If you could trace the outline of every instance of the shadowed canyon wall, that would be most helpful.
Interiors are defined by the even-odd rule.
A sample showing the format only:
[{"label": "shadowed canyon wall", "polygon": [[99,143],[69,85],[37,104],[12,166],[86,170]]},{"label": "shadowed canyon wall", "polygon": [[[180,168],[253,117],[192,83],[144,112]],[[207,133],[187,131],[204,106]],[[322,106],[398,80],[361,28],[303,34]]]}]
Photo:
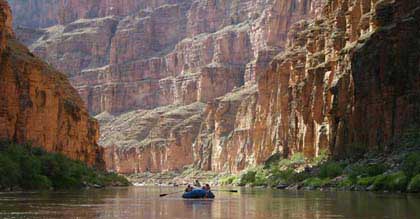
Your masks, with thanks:
[{"label": "shadowed canyon wall", "polygon": [[[55,0],[56,4],[50,5],[42,1],[16,1],[11,1],[13,8],[19,15],[15,25],[19,39],[54,66],[68,73],[71,81],[87,104],[90,112],[96,115],[102,126],[100,144],[107,146],[104,154],[108,169],[124,173],[177,170],[188,164],[207,170],[236,172],[262,162],[276,152],[286,156],[302,151],[306,156],[317,156],[322,148],[340,158],[353,148],[383,149],[395,143],[404,129],[418,122],[419,108],[419,21],[419,0],[392,1],[388,0],[257,0],[225,1],[221,0],[111,1],[95,0],[85,4],[78,0],[67,1]],[[24,14],[22,8],[29,8]]]},{"label": "shadowed canyon wall", "polygon": [[0,0],[0,139],[15,141],[19,143],[31,142],[35,146],[42,146],[48,151],[63,153],[71,158],[83,161],[103,168],[102,149],[98,146],[99,128],[97,122],[91,118],[77,92],[70,84],[65,75],[57,71],[36,57],[24,46],[15,39],[12,29],[12,17],[10,8],[6,1]]}]

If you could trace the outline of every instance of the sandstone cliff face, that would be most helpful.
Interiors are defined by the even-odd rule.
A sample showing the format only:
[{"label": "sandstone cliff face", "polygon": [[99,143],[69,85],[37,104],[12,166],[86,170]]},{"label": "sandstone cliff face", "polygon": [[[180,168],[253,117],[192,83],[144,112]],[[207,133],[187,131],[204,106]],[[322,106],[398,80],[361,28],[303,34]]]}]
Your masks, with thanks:
[{"label": "sandstone cliff face", "polygon": [[296,30],[291,33],[288,51],[274,60],[271,68],[259,82],[260,95],[263,112],[257,113],[261,116],[261,126],[268,127],[266,122],[275,122],[278,130],[263,130],[268,135],[279,137],[275,138],[264,137],[261,142],[272,142],[273,148],[277,147],[285,154],[302,151],[309,156],[315,156],[322,147],[328,149],[337,156],[342,156],[358,144],[373,150],[393,143],[407,126],[417,123],[418,98],[419,92],[418,88],[419,72],[418,31],[415,27],[419,24],[418,13],[418,1],[342,1],[336,0],[329,3],[326,7],[322,18],[310,23],[303,22],[296,26]]},{"label": "sandstone cliff face", "polygon": [[[72,9],[68,19],[57,19],[55,8],[48,8],[52,15],[45,15],[45,21],[28,26],[44,28],[31,33],[26,29],[20,29],[19,36],[38,54],[43,56],[60,69],[70,72],[71,80],[89,106],[89,111],[95,114],[107,111],[116,114],[134,109],[134,111],[115,116],[104,113],[98,115],[104,130],[101,141],[106,147],[107,168],[126,173],[149,171],[179,170],[188,163],[207,170],[238,172],[245,168],[261,163],[274,153],[281,153],[284,157],[300,151],[307,156],[317,156],[322,148],[337,156],[344,156],[356,147],[371,149],[390,146],[407,127],[418,123],[419,107],[419,1],[365,0],[298,1],[290,0],[228,1],[149,1],[134,1],[130,8],[115,3],[115,13],[106,10],[103,1],[92,1],[92,6],[82,7],[74,0],[59,7]],[[94,43],[77,43],[82,39],[92,42],[97,38],[104,46],[99,48]],[[72,49],[79,44],[84,48]],[[87,55],[78,55],[79,50]],[[15,1],[17,9],[21,4]],[[65,57],[72,61],[67,63]]]},{"label": "sandstone cliff face", "polygon": [[[340,158],[355,149],[385,149],[398,141],[398,138],[407,127],[418,124],[420,60],[419,45],[419,1],[348,1],[332,0],[327,4],[322,15],[313,21],[304,21],[295,25],[290,32],[286,51],[275,57],[266,71],[260,72],[258,83],[258,100],[254,112],[244,116],[243,110],[256,104],[247,97],[241,98],[241,107],[231,107],[232,103],[217,102],[207,108],[195,151],[205,151],[203,158],[196,160],[196,165],[205,169],[235,172],[249,166],[261,163],[275,152],[279,152],[285,157],[297,152],[303,152],[307,157],[316,156],[323,148]],[[252,121],[251,125],[245,130],[250,132],[238,139],[238,133],[243,131],[239,122],[245,123]],[[221,136],[219,130],[231,130]],[[228,160],[234,154],[234,162]]]},{"label": "sandstone cliff face", "polygon": [[12,30],[11,12],[7,2],[0,0],[0,106],[0,139],[17,141],[18,143],[31,142],[35,145],[44,147],[47,151],[60,152],[71,158],[86,162],[90,165],[102,166],[101,150],[96,143],[99,136],[99,128],[97,122],[91,119],[75,89],[71,86],[66,77],[34,56],[28,49],[15,40]]},{"label": "sandstone cliff face", "polygon": [[[91,113],[96,114],[106,111],[113,113],[119,113],[135,109],[148,109],[171,104],[188,104],[198,101],[204,102],[216,98],[249,81],[255,83],[255,67],[252,61],[258,58],[260,54],[270,56],[283,49],[289,27],[298,20],[312,16],[317,13],[319,1],[271,0],[252,1],[248,0],[223,1],[183,0],[137,1],[109,1],[98,0],[86,2],[78,0],[67,1],[55,0],[56,4],[48,4],[42,1],[28,1],[16,0],[11,2],[13,9],[20,16],[16,23],[19,39],[26,43],[34,53],[45,59],[51,64],[69,75],[71,81],[87,104]],[[226,85],[216,87],[218,81],[226,81]],[[185,97],[184,87],[187,87],[189,95]],[[211,86],[214,91],[202,92]],[[262,52],[268,49],[273,52]]]},{"label": "sandstone cliff face", "polygon": [[149,171],[155,172],[160,171],[180,170],[185,166],[193,163],[193,154],[191,151],[191,147],[198,133],[204,107],[204,103],[196,103],[186,106],[180,106],[176,105],[161,107],[151,110],[138,110],[123,114],[116,117],[106,113],[96,116],[103,125],[100,144],[110,146],[105,149],[104,157],[106,161],[107,169],[123,173],[133,173]]},{"label": "sandstone cliff face", "polygon": [[[269,62],[279,52],[284,50],[288,31],[292,24],[301,19],[312,17],[318,14],[323,1],[265,0],[204,1],[199,0],[123,1],[105,1],[99,0],[86,2],[78,0],[66,1],[57,0],[51,5],[41,1],[16,1],[11,1],[14,11],[20,15],[16,23],[19,39],[28,44],[32,51],[59,69],[68,72],[72,84],[76,87],[92,114],[97,114],[103,126],[101,143],[108,147],[105,154],[108,168],[125,173],[144,171],[180,170],[183,166],[196,162],[198,166],[212,166],[210,161],[204,161],[207,154],[217,153],[218,165],[213,167],[221,171],[230,166],[234,172],[254,163],[251,134],[255,116],[257,99],[256,82],[260,74],[266,70]],[[179,115],[175,120],[183,126],[173,131],[164,114],[157,112],[191,107],[195,109],[198,103],[201,110],[194,110],[194,116],[187,114]],[[225,149],[239,143],[242,150],[249,154],[238,162],[233,149]],[[209,120],[223,120],[207,127],[201,123],[203,112]],[[216,146],[202,149],[201,144],[209,141],[215,142]],[[228,135],[236,130],[235,141],[228,143]],[[198,131],[209,133],[217,131],[215,140]],[[229,120],[223,121],[224,113],[231,111]],[[250,117],[246,123],[234,116]],[[108,113],[116,115],[104,120],[101,118]],[[131,126],[127,126],[126,120],[137,121]],[[202,103],[208,103],[205,111]],[[227,141],[220,141],[221,137],[226,137]],[[247,99],[254,104],[248,106]],[[244,90],[238,88],[246,84]],[[225,107],[217,105],[224,102]],[[175,143],[166,139],[173,138]],[[29,11],[23,14],[23,8]],[[221,97],[228,93],[228,97]]]}]

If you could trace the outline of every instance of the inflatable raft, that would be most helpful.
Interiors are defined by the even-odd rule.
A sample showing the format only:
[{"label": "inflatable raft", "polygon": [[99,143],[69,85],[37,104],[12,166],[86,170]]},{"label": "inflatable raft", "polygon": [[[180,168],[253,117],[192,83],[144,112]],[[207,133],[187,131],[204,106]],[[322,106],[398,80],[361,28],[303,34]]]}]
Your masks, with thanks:
[{"label": "inflatable raft", "polygon": [[190,192],[185,192],[182,197],[186,199],[193,199],[208,198],[212,199],[216,197],[215,196],[211,191],[207,191],[202,189],[195,189]]}]

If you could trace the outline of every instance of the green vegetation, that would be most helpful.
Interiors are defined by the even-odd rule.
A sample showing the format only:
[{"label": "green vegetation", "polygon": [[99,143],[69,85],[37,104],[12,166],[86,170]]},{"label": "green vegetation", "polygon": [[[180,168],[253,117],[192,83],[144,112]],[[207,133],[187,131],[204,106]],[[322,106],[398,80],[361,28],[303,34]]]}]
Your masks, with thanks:
[{"label": "green vegetation", "polygon": [[402,169],[407,176],[411,177],[415,175],[420,174],[420,152],[414,152],[406,155],[403,161],[402,165]]},{"label": "green vegetation", "polygon": [[305,163],[305,158],[303,153],[294,153],[291,157],[290,159],[284,159],[280,160],[278,165],[281,166],[291,166],[300,165]]},{"label": "green vegetation", "polygon": [[403,191],[407,188],[408,180],[408,179],[403,172],[399,172],[388,175],[381,175],[377,176],[373,184],[375,190],[380,190],[399,191]]},{"label": "green vegetation", "polygon": [[329,184],[330,183],[330,179],[328,178],[323,179],[316,177],[312,177],[303,181],[303,185],[306,187],[318,188],[323,187]]},{"label": "green vegetation", "polygon": [[321,164],[320,168],[319,177],[324,178],[333,178],[339,176],[343,173],[343,169],[341,165],[339,163],[335,162],[327,162],[323,164]]},{"label": "green vegetation", "polygon": [[219,183],[222,185],[228,185],[236,183],[237,181],[238,180],[236,176],[232,176],[228,175],[228,176],[221,177],[219,180]]},{"label": "green vegetation", "polygon": [[[225,176],[219,179],[219,183],[223,185],[234,184],[241,186],[263,186],[276,187],[279,185],[297,185],[298,188],[302,187],[310,189],[315,189],[327,187],[333,187],[345,189],[365,189],[369,188],[376,191],[401,191],[420,192],[420,174],[418,169],[420,160],[419,153],[408,153],[401,161],[401,171],[387,172],[390,168],[387,164],[379,163],[358,163],[350,164],[346,162],[329,161],[324,157],[318,160],[308,160],[299,167],[298,164],[302,162],[302,158],[300,154],[289,159],[282,159],[278,156],[269,160],[263,166],[247,170],[238,176]],[[309,169],[301,167],[307,167],[308,163],[312,166],[315,162],[319,165],[313,166]]]},{"label": "green vegetation", "polygon": [[352,180],[356,180],[357,178],[364,177],[370,177],[379,175],[385,172],[388,168],[388,166],[384,164],[353,164],[355,165],[350,165],[347,171],[347,173]]},{"label": "green vegetation", "polygon": [[410,192],[420,192],[420,174],[417,175],[411,179],[410,183],[409,183],[407,191],[408,190]]},{"label": "green vegetation", "polygon": [[376,178],[375,176],[371,177],[366,177],[358,178],[356,182],[356,184],[360,186],[367,187],[371,185],[375,182]]},{"label": "green vegetation", "polygon": [[101,172],[89,167],[80,161],[75,161],[68,158],[63,155],[56,153],[49,153],[40,148],[31,147],[29,144],[22,145],[5,142],[0,142],[0,189],[12,189],[19,188],[29,190],[58,189],[73,189],[82,188],[90,185],[91,186],[99,187],[113,185],[129,185],[128,180],[123,177],[116,174]]}]

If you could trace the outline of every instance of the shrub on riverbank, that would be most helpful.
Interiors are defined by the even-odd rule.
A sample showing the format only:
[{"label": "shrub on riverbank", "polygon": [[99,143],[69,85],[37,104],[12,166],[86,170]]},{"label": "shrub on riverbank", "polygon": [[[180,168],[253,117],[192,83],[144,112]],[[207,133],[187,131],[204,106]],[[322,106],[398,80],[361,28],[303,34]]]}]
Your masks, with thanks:
[{"label": "shrub on riverbank", "polygon": [[339,176],[343,173],[343,168],[339,163],[335,162],[327,162],[323,164],[321,164],[319,173],[319,177],[324,178],[333,178]]},{"label": "shrub on riverbank", "polygon": [[380,175],[376,177],[374,182],[373,183],[373,189],[376,190],[400,191],[405,191],[407,187],[408,181],[408,179],[403,172],[397,172],[392,174],[386,175]]},{"label": "shrub on riverbank", "polygon": [[[369,156],[366,160],[360,160],[355,163],[350,163],[346,161],[329,161],[325,160],[316,166],[313,166],[313,161],[307,160],[305,164],[299,166],[295,161],[302,159],[288,160],[280,160],[270,161],[270,164],[244,171],[237,179],[235,176],[226,177],[225,182],[232,182],[226,184],[235,184],[241,186],[265,186],[283,188],[288,187],[292,189],[301,188],[311,189],[326,188],[333,188],[349,190],[401,191],[420,192],[420,176],[410,177],[410,175],[418,174],[418,152],[412,152],[402,157],[398,152],[392,159],[395,163],[374,163],[375,160],[379,161],[383,159],[383,154],[376,157]],[[396,159],[398,156],[400,160]]]},{"label": "shrub on riverbank", "polygon": [[72,160],[58,153],[49,153],[40,148],[31,147],[31,145],[23,145],[6,142],[0,143],[0,189],[13,189],[18,188],[30,190],[47,189],[53,188],[56,189],[73,189],[82,188],[90,185],[98,187],[113,185],[129,185],[129,182],[124,177],[114,174],[97,171],[81,162]]},{"label": "shrub on riverbank", "polygon": [[330,179],[328,178],[321,179],[321,178],[316,177],[312,177],[303,181],[303,185],[306,187],[313,188],[315,188],[313,189],[323,187],[329,184],[330,183]]},{"label": "shrub on riverbank", "polygon": [[411,180],[408,187],[408,191],[411,192],[420,192],[420,174],[417,175],[411,179]]},{"label": "shrub on riverbank", "polygon": [[402,169],[407,176],[412,177],[415,175],[420,174],[420,152],[414,152],[406,155],[403,161],[402,165]]}]

